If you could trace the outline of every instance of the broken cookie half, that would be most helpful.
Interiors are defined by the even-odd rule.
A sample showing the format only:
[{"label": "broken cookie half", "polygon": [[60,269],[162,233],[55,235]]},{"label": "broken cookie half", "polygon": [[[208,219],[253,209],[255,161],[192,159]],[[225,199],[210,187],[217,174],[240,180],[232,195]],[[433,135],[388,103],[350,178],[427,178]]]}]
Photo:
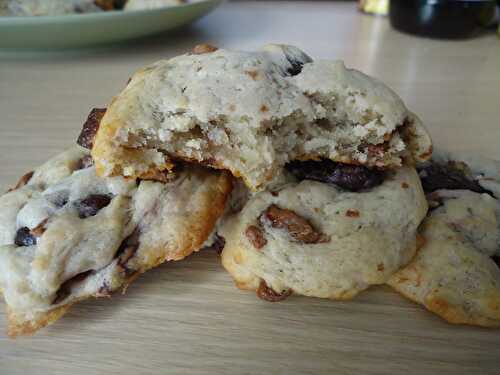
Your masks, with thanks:
[{"label": "broken cookie half", "polygon": [[31,333],[56,320],[74,303],[87,298],[108,296],[117,289],[123,289],[141,273],[168,260],[179,260],[199,249],[209,236],[218,218],[222,215],[226,200],[231,190],[231,178],[227,172],[209,170],[198,166],[186,165],[167,182],[150,181],[119,177],[98,178],[88,151],[76,146],[46,162],[32,173],[25,175],[16,186],[0,198],[0,289],[7,305],[8,333],[12,336]]},{"label": "broken cookie half", "polygon": [[263,189],[287,162],[294,160],[317,160],[321,158],[339,162],[387,169],[399,167],[404,163],[427,160],[431,153],[431,141],[419,119],[407,109],[399,97],[384,84],[355,70],[347,69],[341,61],[314,60],[295,47],[282,45],[269,45],[256,52],[237,52],[200,45],[191,53],[158,62],[136,73],[125,88],[111,103],[103,118],[92,152],[98,175],[103,176],[119,175],[136,177],[171,168],[173,159],[193,161],[219,169],[230,170],[235,177],[241,177],[251,190]]},{"label": "broken cookie half", "polygon": [[242,210],[224,220],[219,231],[226,242],[221,256],[223,265],[232,276],[238,287],[256,291],[259,297],[268,301],[280,301],[292,293],[307,296],[336,299],[349,299],[372,285],[385,283],[393,274],[412,259],[417,247],[417,228],[427,212],[427,204],[415,168],[404,167],[388,172],[370,171],[364,167],[339,164],[329,161],[296,163],[287,166],[293,175],[287,183],[270,191],[260,192],[252,196]]},{"label": "broken cookie half", "polygon": [[424,188],[428,194],[431,210],[422,225],[421,233],[425,240],[425,244],[410,263],[391,278],[388,283],[397,291],[451,323],[496,327],[500,327],[500,201],[500,162],[486,159],[468,154],[437,152],[432,161],[420,167],[420,174]]}]

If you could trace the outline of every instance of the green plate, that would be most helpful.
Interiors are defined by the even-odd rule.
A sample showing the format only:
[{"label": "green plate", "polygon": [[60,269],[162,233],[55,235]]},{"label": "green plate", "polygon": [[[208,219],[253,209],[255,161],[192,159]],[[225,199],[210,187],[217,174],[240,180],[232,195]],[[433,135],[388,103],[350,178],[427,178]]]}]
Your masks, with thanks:
[{"label": "green plate", "polygon": [[74,14],[59,16],[10,17],[0,17],[0,48],[17,49],[72,48],[116,42],[148,35],[176,28],[194,21],[217,7],[224,0],[198,0],[198,1],[177,6],[161,8],[150,10],[128,11],[111,11],[98,13]]}]

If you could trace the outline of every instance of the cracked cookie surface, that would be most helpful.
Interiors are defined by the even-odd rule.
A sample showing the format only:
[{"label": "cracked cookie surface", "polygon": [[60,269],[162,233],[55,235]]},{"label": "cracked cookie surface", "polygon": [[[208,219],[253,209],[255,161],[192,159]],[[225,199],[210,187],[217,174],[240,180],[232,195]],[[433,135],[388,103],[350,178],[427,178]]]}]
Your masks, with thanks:
[{"label": "cracked cookie surface", "polygon": [[153,169],[167,170],[171,158],[193,161],[216,168],[230,170],[234,176],[242,178],[251,190],[263,189],[289,160],[305,160],[323,158],[345,163],[388,168],[398,167],[405,161],[409,162],[426,160],[431,154],[431,142],[419,119],[407,109],[399,97],[384,84],[355,70],[347,69],[341,61],[314,60],[293,46],[269,45],[256,52],[239,52],[213,48],[195,48],[194,52],[156,63],[136,73],[126,87],[111,103],[102,121],[92,153],[100,176],[120,175],[137,177]]}]

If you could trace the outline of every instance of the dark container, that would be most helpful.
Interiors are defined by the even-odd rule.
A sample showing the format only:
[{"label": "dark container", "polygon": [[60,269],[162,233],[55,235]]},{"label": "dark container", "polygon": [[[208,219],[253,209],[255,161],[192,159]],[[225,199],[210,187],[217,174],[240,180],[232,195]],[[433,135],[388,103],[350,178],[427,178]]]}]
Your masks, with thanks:
[{"label": "dark container", "polygon": [[435,38],[458,39],[473,37],[478,34],[494,21],[496,2],[491,0],[391,0],[389,10],[390,22],[394,28],[403,32]]}]

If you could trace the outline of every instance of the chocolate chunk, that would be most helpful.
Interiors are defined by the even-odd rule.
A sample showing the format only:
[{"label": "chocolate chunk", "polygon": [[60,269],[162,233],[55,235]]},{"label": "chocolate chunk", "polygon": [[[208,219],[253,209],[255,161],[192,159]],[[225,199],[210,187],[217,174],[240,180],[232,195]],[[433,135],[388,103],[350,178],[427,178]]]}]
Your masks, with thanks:
[{"label": "chocolate chunk", "polygon": [[69,198],[69,192],[67,191],[62,191],[49,197],[50,202],[54,204],[57,208],[61,208],[65,206],[68,202]]},{"label": "chocolate chunk", "polygon": [[222,252],[225,245],[225,238],[221,236],[216,233],[214,242],[209,246],[204,247],[202,250],[210,250],[214,251],[218,254],[220,255]]},{"label": "chocolate chunk", "polygon": [[94,194],[88,196],[88,197],[75,203],[76,208],[78,209],[79,217],[83,219],[88,217],[95,216],[100,210],[108,205],[111,201],[111,197],[107,195]]},{"label": "chocolate chunk", "polygon": [[14,242],[17,246],[31,246],[36,245],[37,241],[37,237],[42,236],[45,231],[45,226],[48,220],[48,218],[41,222],[34,228],[30,230],[28,227],[23,227],[17,230]]},{"label": "chocolate chunk", "polygon": [[221,255],[225,245],[225,238],[216,234],[215,236],[216,238],[214,242],[211,247],[217,254]]},{"label": "chocolate chunk", "polygon": [[111,295],[112,290],[111,289],[105,280],[103,283],[104,284],[100,286],[96,295],[96,297],[110,297]]},{"label": "chocolate chunk", "polygon": [[360,216],[360,215],[359,211],[354,209],[349,209],[346,211],[346,215],[347,217],[356,218]]},{"label": "chocolate chunk", "polygon": [[300,74],[305,63],[308,63],[313,61],[309,56],[302,52],[298,55],[293,53],[288,49],[286,47],[283,51],[288,62],[289,62],[290,66],[287,70],[287,72],[290,76],[294,76]]},{"label": "chocolate chunk", "polygon": [[360,190],[372,188],[381,184],[384,179],[384,172],[380,170],[367,168],[363,166],[338,163],[325,159],[318,161],[294,161],[287,164],[286,169],[300,180],[308,179],[335,185],[344,189],[355,192]]},{"label": "chocolate chunk", "polygon": [[197,45],[193,48],[192,53],[197,55],[202,54],[210,53],[214,52],[218,50],[218,48],[212,45],[208,44],[199,44],[201,45]]},{"label": "chocolate chunk", "polygon": [[260,249],[266,245],[267,241],[261,228],[257,227],[259,226],[249,225],[251,226],[248,226],[245,232],[246,237],[247,237],[250,242],[256,249]]},{"label": "chocolate chunk", "polygon": [[92,149],[95,137],[96,134],[99,128],[100,123],[106,111],[106,108],[95,108],[91,110],[86,121],[83,126],[82,130],[78,138],[77,143],[81,146],[88,149]]},{"label": "chocolate chunk", "polygon": [[91,155],[84,155],[78,162],[76,168],[78,170],[85,169],[91,167],[94,163],[92,158]]},{"label": "chocolate chunk", "polygon": [[499,268],[500,266],[500,256],[493,256],[492,259]]},{"label": "chocolate chunk", "polygon": [[135,254],[139,246],[140,242],[139,243],[140,232],[137,227],[122,243],[119,248],[115,256],[118,259],[117,264],[122,270],[125,274],[129,275],[134,273],[136,271],[127,267],[128,262]]},{"label": "chocolate chunk", "polygon": [[449,162],[445,165],[434,163],[430,163],[419,171],[422,184],[425,192],[429,193],[439,189],[458,190],[469,190],[478,193],[485,193],[493,196],[492,192],[480,186],[477,182],[467,175],[467,170],[463,163]]},{"label": "chocolate chunk", "polygon": [[384,142],[385,143],[374,145],[370,144],[363,147],[360,147],[360,151],[366,153],[370,158],[377,159],[381,159],[383,158],[385,153],[386,153],[389,146],[389,142],[388,141]]},{"label": "chocolate chunk", "polygon": [[123,9],[125,5],[128,0],[114,0],[114,8],[117,9]]},{"label": "chocolate chunk", "polygon": [[264,280],[261,280],[260,284],[257,290],[257,296],[261,299],[270,302],[276,302],[284,300],[292,294],[292,290],[290,289],[286,289],[278,293],[268,286]]},{"label": "chocolate chunk", "polygon": [[71,290],[74,285],[84,280],[94,272],[93,270],[88,270],[78,274],[62,283],[58,290],[54,299],[52,302],[53,305],[61,303],[64,300],[71,294]]},{"label": "chocolate chunk", "polygon": [[36,245],[37,241],[36,237],[35,235],[31,233],[30,229],[27,227],[23,227],[19,229],[18,228],[14,241],[15,245],[20,246],[31,246]]},{"label": "chocolate chunk", "polygon": [[103,10],[107,11],[115,9],[114,6],[114,0],[94,0],[94,3],[95,5]]},{"label": "chocolate chunk", "polygon": [[272,227],[287,230],[292,238],[299,242],[307,244],[312,244],[328,242],[329,238],[325,235],[316,231],[309,222],[309,221],[298,215],[293,211],[286,209],[282,209],[275,205],[271,205],[267,209],[261,216],[261,222],[265,223],[266,218],[270,222]]},{"label": "chocolate chunk", "polygon": [[125,5],[127,0],[94,0],[94,4],[103,10],[107,11],[123,9]]},{"label": "chocolate chunk", "polygon": [[68,297],[71,293],[70,289],[61,287],[57,292],[53,301],[52,302],[53,305],[58,304]]},{"label": "chocolate chunk", "polygon": [[298,75],[302,71],[303,63],[295,61],[290,61],[291,67],[287,69],[287,73],[291,75],[292,76]]},{"label": "chocolate chunk", "polygon": [[8,192],[16,190],[23,186],[25,186],[31,179],[34,173],[34,171],[30,171],[22,176],[14,187],[9,189]]}]

